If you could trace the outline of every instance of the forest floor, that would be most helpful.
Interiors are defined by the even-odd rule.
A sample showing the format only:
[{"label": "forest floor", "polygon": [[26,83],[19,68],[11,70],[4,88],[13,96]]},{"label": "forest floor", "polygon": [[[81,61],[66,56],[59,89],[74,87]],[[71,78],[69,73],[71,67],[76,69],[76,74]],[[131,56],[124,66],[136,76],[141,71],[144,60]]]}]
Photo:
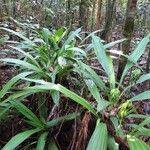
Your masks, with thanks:
[{"label": "forest floor", "polygon": [[[89,137],[94,129],[93,127],[94,127],[95,122],[93,121],[92,120],[89,112],[85,111],[83,114],[82,120],[78,121],[73,121],[63,124],[62,122],[61,126],[55,128],[53,132],[55,133],[55,138],[57,137],[58,141],[57,145],[61,145],[61,149],[63,147],[64,150],[71,149],[77,149],[82,147],[84,149],[86,144],[89,139]],[[0,123],[0,142],[1,144],[5,144],[10,137],[11,137],[28,126],[21,121],[23,119],[18,115],[14,117],[12,117],[12,118]],[[0,64],[0,87],[1,87],[10,79],[14,76],[15,72],[16,72],[14,68],[10,66]],[[150,102],[146,101],[144,102],[139,102],[135,104],[135,106],[140,113],[141,114],[145,114],[150,115]],[[11,57],[16,57],[16,54],[8,51],[9,47],[7,47],[7,45],[2,46],[1,44],[0,47],[0,58]],[[150,89],[150,83],[146,83],[143,85],[138,86],[133,89],[134,93],[134,94],[139,93],[147,89]],[[78,110],[80,109],[79,106],[69,101],[68,100],[64,107],[67,108],[66,111],[71,111],[75,109]],[[146,52],[141,58],[139,62],[140,67],[145,71],[146,70],[146,66],[147,58],[148,53]],[[117,40],[121,39],[121,36],[117,30],[114,30],[112,38],[114,39],[112,40]],[[134,41],[138,41],[143,38],[144,35],[141,33],[135,32]],[[141,139],[150,144],[150,137],[142,136]],[[126,120],[125,124],[128,122],[134,122],[139,120],[135,120],[129,119],[131,120]],[[97,64],[96,62],[92,63],[92,64],[96,66]],[[119,47],[115,47],[116,50]],[[150,46],[147,47],[150,48]],[[61,110],[56,110],[59,111]]]}]

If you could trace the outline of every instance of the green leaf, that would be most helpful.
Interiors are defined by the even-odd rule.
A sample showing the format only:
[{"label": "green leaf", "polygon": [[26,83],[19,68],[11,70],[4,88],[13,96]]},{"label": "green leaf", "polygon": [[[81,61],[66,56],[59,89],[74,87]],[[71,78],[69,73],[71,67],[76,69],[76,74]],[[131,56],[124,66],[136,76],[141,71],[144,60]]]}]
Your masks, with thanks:
[{"label": "green leaf", "polygon": [[33,112],[20,102],[16,100],[10,100],[9,102],[23,115],[28,119],[33,122],[36,123],[37,127],[42,128],[43,128],[43,126],[41,122]]},{"label": "green leaf", "polygon": [[129,114],[129,115],[125,117],[129,118],[147,118],[147,115],[137,114]]},{"label": "green leaf", "polygon": [[61,117],[59,117],[48,122],[47,123],[47,127],[50,128],[59,124],[63,121],[65,122],[68,121],[73,120],[79,116],[80,116],[80,113],[72,113]]},{"label": "green leaf", "polygon": [[149,136],[150,138],[150,129],[142,127],[140,128],[139,128],[137,132],[133,134],[136,136],[145,135],[145,136]]},{"label": "green leaf", "polygon": [[72,51],[76,54],[74,55],[78,55],[86,57],[86,52],[83,50],[77,47],[72,47],[68,49],[68,51]]},{"label": "green leaf", "polygon": [[108,139],[108,144],[107,142],[108,148],[108,150],[119,150],[119,144],[115,142],[114,138],[109,136]]},{"label": "green leaf", "polygon": [[3,150],[13,150],[20,144],[27,139],[32,135],[40,131],[40,129],[31,129],[33,130],[28,130],[24,132],[22,132],[18,134],[11,138],[9,142],[1,149]]},{"label": "green leaf", "polygon": [[96,116],[97,116],[96,110],[95,110],[91,104],[86,100],[80,96],[73,92],[62,86],[58,84],[56,88],[55,89],[59,88],[57,89],[62,93],[67,97],[68,97],[73,100],[77,103],[81,105],[87,109]]},{"label": "green leaf", "polygon": [[115,75],[113,66],[112,61],[112,59],[107,55],[104,47],[102,43],[101,42],[100,38],[96,36],[93,35],[92,37],[92,41],[94,48],[95,53],[99,62],[102,66],[109,78],[110,83],[110,87],[113,88],[115,88]]},{"label": "green leaf", "polygon": [[36,46],[36,44],[24,36],[20,33],[19,33],[7,28],[0,27],[0,30],[4,30],[19,37],[27,42],[29,42],[27,43],[33,46]]},{"label": "green leaf", "polygon": [[98,102],[97,108],[97,112],[99,112],[108,107],[111,103],[105,100],[101,99],[102,100]]},{"label": "green leaf", "polygon": [[39,83],[44,85],[38,85],[31,87],[26,88],[26,90],[32,90],[30,89],[34,90],[32,89],[39,90],[54,90],[58,91],[62,93],[67,97],[68,97],[77,103],[81,105],[87,109],[91,112],[96,116],[97,116],[96,110],[93,107],[90,103],[80,96],[73,92],[69,90],[63,86],[59,84],[55,84],[47,82],[42,81],[44,80],[39,81],[39,80],[36,82],[36,80],[28,79],[25,80],[29,80],[33,82]]},{"label": "green leaf", "polygon": [[124,136],[124,133],[120,125],[119,126],[119,121],[117,117],[110,117],[110,119],[115,129],[117,137],[118,136]]},{"label": "green leaf", "polygon": [[44,150],[45,145],[47,136],[48,134],[48,132],[44,132],[44,134],[43,132],[38,140],[38,141],[37,145],[36,150]]},{"label": "green leaf", "polygon": [[88,87],[89,90],[93,97],[96,99],[96,100],[98,104],[101,100],[101,99],[98,89],[96,85],[92,80],[86,79],[85,78],[85,82]]},{"label": "green leaf", "polygon": [[53,38],[56,40],[54,41],[59,43],[65,34],[66,32],[65,33],[65,28],[63,27],[61,28],[60,28],[57,30],[56,31],[53,36]]},{"label": "green leaf", "polygon": [[131,135],[133,135],[137,137],[141,135],[143,135],[150,136],[150,129],[143,127],[140,126],[140,128],[138,125],[134,124],[129,124],[129,126],[132,126],[130,127],[137,129],[135,130],[139,130],[137,131],[136,132]]},{"label": "green leaf", "polygon": [[3,58],[5,59],[0,59],[0,61],[5,61],[3,62],[11,63],[17,65],[22,66],[29,69],[37,72],[41,72],[41,69],[40,69],[34,65],[24,61],[18,59],[10,58]]},{"label": "green leaf", "polygon": [[145,74],[140,77],[137,81],[136,84],[138,84],[148,80],[150,80],[150,72],[149,74]]},{"label": "green leaf", "polygon": [[104,48],[107,49],[112,47],[116,45],[117,44],[124,42],[126,39],[122,39],[120,40],[114,41],[110,43],[104,45]]},{"label": "green leaf", "polygon": [[107,90],[106,89],[105,83],[103,81],[91,67],[79,61],[78,63],[80,68],[79,69],[79,73],[82,72],[84,77],[85,78],[93,80],[96,85],[103,91]]},{"label": "green leaf", "polygon": [[95,129],[89,142],[87,148],[87,150],[107,150],[107,143],[108,137],[107,128],[106,124],[102,123],[101,123],[98,121]]},{"label": "green leaf", "polygon": [[54,140],[51,140],[48,147],[48,150],[59,150]]},{"label": "green leaf", "polygon": [[139,125],[134,126],[134,130],[130,131],[132,132],[130,133],[134,135],[135,131],[139,130],[146,125],[150,124],[150,117],[148,116],[147,116],[142,123],[138,124]]},{"label": "green leaf", "polygon": [[150,35],[149,33],[146,37],[141,40],[137,47],[131,54],[128,59],[128,61],[123,72],[122,76],[120,80],[120,84],[121,84],[124,78],[128,71],[134,64],[135,63],[137,63],[138,59],[141,57],[144,52],[147,45],[150,41]]},{"label": "green leaf", "polygon": [[9,36],[3,36],[5,37],[0,37],[0,45],[5,43],[9,38]]},{"label": "green leaf", "polygon": [[39,93],[38,96],[38,107],[40,118],[41,121],[45,123],[48,115],[48,111],[47,113],[48,108],[46,106],[46,94],[42,93]]},{"label": "green leaf", "polygon": [[90,92],[97,102],[98,106],[97,104],[97,112],[99,112],[106,108],[106,107],[110,105],[111,104],[107,101],[103,100],[103,99],[100,94],[97,87],[93,81],[91,80],[85,80],[86,84],[87,85]]},{"label": "green leaf", "polygon": [[55,90],[52,90],[51,93],[52,98],[54,103],[58,106],[59,106],[60,96],[60,92]]},{"label": "green leaf", "polygon": [[48,39],[51,34],[52,33],[48,30],[50,29],[44,28],[43,27],[41,31],[42,37],[47,46],[49,45],[49,43]]},{"label": "green leaf", "polygon": [[26,97],[32,94],[37,93],[42,91],[40,90],[32,89],[34,90],[29,89],[31,90],[26,91],[28,90],[24,90],[22,91],[16,92],[8,97],[7,99],[3,100],[0,104],[0,106],[4,107],[8,106],[8,102],[11,100],[17,100],[15,99],[19,100],[21,97],[21,100]]},{"label": "green leaf", "polygon": [[78,35],[81,30],[81,28],[77,29],[76,31],[72,31],[69,35],[69,36],[66,40],[61,49],[61,53],[65,48],[67,44],[68,45],[74,40],[77,35],[78,37]]},{"label": "green leaf", "polygon": [[27,76],[33,73],[34,72],[25,72],[21,73],[17,75],[10,80],[5,84],[0,92],[0,98],[2,98],[7,92],[16,82],[22,78]]},{"label": "green leaf", "polygon": [[137,95],[130,99],[132,101],[140,101],[148,99],[150,99],[150,90],[143,92]]},{"label": "green leaf", "polygon": [[26,52],[18,47],[10,46],[9,47],[21,53],[32,61],[33,63],[39,67],[39,65],[35,58],[32,58],[34,57],[30,54],[28,53],[30,52]]},{"label": "green leaf", "polygon": [[8,117],[7,114],[8,110],[9,112],[10,106],[6,107],[2,108],[4,107],[0,108],[0,122],[3,118],[4,119]]},{"label": "green leaf", "polygon": [[134,137],[128,136],[127,137],[128,142],[130,149],[131,150],[150,150],[150,146],[148,145],[144,142]]}]

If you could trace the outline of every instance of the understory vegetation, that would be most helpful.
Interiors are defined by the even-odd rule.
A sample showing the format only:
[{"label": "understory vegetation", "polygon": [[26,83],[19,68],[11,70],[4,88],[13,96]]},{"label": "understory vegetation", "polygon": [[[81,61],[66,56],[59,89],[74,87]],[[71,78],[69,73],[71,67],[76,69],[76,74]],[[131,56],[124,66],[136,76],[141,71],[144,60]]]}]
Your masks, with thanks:
[{"label": "understory vegetation", "polygon": [[[124,34],[121,38],[113,40],[112,33],[113,27],[112,25],[110,31],[106,33],[105,28],[106,24],[101,27],[105,29],[101,31],[99,26],[94,29],[94,24],[90,32],[84,32],[90,28],[82,22],[86,18],[80,18],[79,27],[75,26],[76,21],[73,22],[72,16],[75,11],[72,7],[77,5],[74,1],[70,4],[67,0],[66,20],[67,24],[59,23],[57,25],[51,24],[53,27],[48,26],[50,20],[46,20],[46,16],[40,20],[37,18],[29,18],[34,22],[39,21],[38,26],[28,20],[23,22],[8,13],[10,22],[12,21],[16,26],[15,30],[10,26],[5,24],[3,19],[0,28],[0,72],[8,68],[11,72],[11,77],[0,84],[0,150],[28,150],[32,149],[41,150],[100,150],[150,150],[150,102],[150,88],[149,84],[150,78],[148,58],[144,66],[141,66],[141,58],[145,55],[150,54],[146,51],[150,41],[150,33],[146,32],[143,37],[139,39],[131,40],[132,34],[126,31],[126,28],[122,28]],[[87,4],[84,0],[84,4],[79,3],[81,8],[87,7],[91,9],[99,4],[91,3],[96,1],[88,1]],[[45,15],[53,15],[53,10],[45,8],[46,4],[39,10]],[[52,2],[51,6],[58,5],[57,12],[64,2]],[[120,1],[121,9],[124,10],[124,4],[128,1]],[[32,10],[30,5],[26,3],[27,9]],[[141,104],[145,102],[143,107],[141,112]],[[0,75],[0,81],[4,79]],[[108,1],[102,5],[107,5]],[[92,27],[92,23],[88,26]],[[4,75],[6,77],[7,71]]]}]

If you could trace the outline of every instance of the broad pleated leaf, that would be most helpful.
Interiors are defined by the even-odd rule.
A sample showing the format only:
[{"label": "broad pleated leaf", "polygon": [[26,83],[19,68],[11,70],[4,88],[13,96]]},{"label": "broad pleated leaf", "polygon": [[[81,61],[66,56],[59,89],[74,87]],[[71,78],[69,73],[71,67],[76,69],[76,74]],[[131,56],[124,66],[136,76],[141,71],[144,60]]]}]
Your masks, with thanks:
[{"label": "broad pleated leaf", "polygon": [[9,38],[9,36],[4,36],[0,38],[0,45],[5,43]]},{"label": "broad pleated leaf", "polygon": [[108,107],[111,103],[105,100],[101,99],[102,100],[98,102],[97,108],[97,112],[99,112]]},{"label": "broad pleated leaf", "polygon": [[138,63],[137,62],[144,52],[147,45],[150,41],[150,35],[149,33],[146,37],[141,40],[137,47],[131,54],[128,59],[128,61],[123,72],[122,76],[120,80],[120,84],[121,84],[124,78],[128,71],[134,64],[134,63]]},{"label": "broad pleated leaf", "polygon": [[29,130],[18,134],[11,138],[9,142],[1,149],[3,150],[13,150],[20,144],[27,139],[32,135],[40,131],[40,129],[31,129],[33,130]]},{"label": "broad pleated leaf", "polygon": [[43,128],[43,126],[41,122],[33,112],[20,102],[16,100],[10,100],[10,103],[23,115],[28,119],[33,122],[36,123],[37,127]]},{"label": "broad pleated leaf", "polygon": [[147,118],[147,115],[137,114],[129,114],[129,115],[125,117],[129,118]]},{"label": "broad pleated leaf", "polygon": [[107,89],[106,88],[105,84],[102,79],[101,79],[99,75],[97,75],[97,73],[89,66],[81,62],[78,62],[78,63],[81,68],[79,71],[83,73],[84,78],[87,78],[93,80],[96,85],[103,91]]},{"label": "broad pleated leaf", "polygon": [[114,138],[109,136],[108,139],[108,144],[107,142],[108,148],[108,150],[119,150],[119,144],[115,142]]},{"label": "broad pleated leaf", "polygon": [[54,140],[51,140],[48,146],[48,150],[59,150]]},{"label": "broad pleated leaf", "polygon": [[110,117],[110,119],[115,129],[116,133],[116,135],[120,136],[124,136],[124,134],[123,129],[122,131],[120,124],[119,126],[119,121],[117,117]]},{"label": "broad pleated leaf", "polygon": [[137,128],[135,129],[139,131],[137,131],[133,134],[132,135],[136,136],[143,135],[150,136],[150,129],[143,127],[138,127],[138,125],[134,124],[130,124],[128,125],[132,127],[133,128]]},{"label": "broad pleated leaf", "polygon": [[47,127],[50,128],[55,126],[61,123],[61,122],[65,122],[68,121],[73,120],[81,115],[79,114],[81,113],[73,113],[60,117],[56,118],[48,122],[47,123]]},{"label": "broad pleated leaf", "polygon": [[39,67],[39,65],[35,58],[32,58],[34,57],[30,54],[28,53],[30,52],[26,52],[18,47],[10,46],[9,47],[21,53],[26,57],[30,59],[33,63]]},{"label": "broad pleated leaf", "polygon": [[0,98],[2,98],[13,85],[22,78],[27,76],[33,73],[34,72],[24,72],[22,73],[21,73],[17,75],[10,80],[5,84],[0,92]]},{"label": "broad pleated leaf", "polygon": [[150,72],[149,74],[145,74],[140,77],[137,81],[136,84],[138,84],[148,80],[150,80]]},{"label": "broad pleated leaf", "polygon": [[148,145],[144,142],[134,137],[128,136],[127,137],[128,142],[130,149],[131,150],[150,150],[150,146]]},{"label": "broad pleated leaf", "polygon": [[60,92],[55,90],[52,90],[51,93],[52,98],[54,103],[58,106],[60,101]]},{"label": "broad pleated leaf", "polygon": [[[58,91],[62,93],[67,97],[68,97],[77,103],[81,105],[90,111],[96,116],[97,116],[96,111],[90,103],[80,96],[73,92],[69,90],[63,86],[59,84],[55,84],[47,82],[44,82],[42,79],[41,82],[38,80],[37,83],[39,83],[40,82],[40,83],[44,85],[38,85],[31,87],[26,88],[26,90],[34,89],[37,90],[54,90]],[[36,80],[34,80],[30,79],[30,81],[36,82]],[[28,80],[27,78],[26,80]]]},{"label": "broad pleated leaf", "polygon": [[140,101],[148,99],[150,99],[150,90],[143,92],[130,99],[132,101]]},{"label": "broad pleated leaf", "polygon": [[0,59],[0,61],[5,61],[3,62],[11,63],[17,65],[22,66],[29,69],[37,72],[39,72],[43,71],[34,65],[24,61],[18,59],[10,58],[3,58],[5,59]]},{"label": "broad pleated leaf", "polygon": [[3,118],[4,119],[8,117],[7,114],[8,110],[9,112],[10,106],[6,107],[2,108],[4,107],[0,108],[0,122]]},{"label": "broad pleated leaf", "polygon": [[33,46],[35,46],[35,43],[30,40],[21,34],[21,33],[13,31],[13,30],[6,28],[0,27],[0,30],[4,30],[19,37],[27,42],[29,42],[27,43]]},{"label": "broad pleated leaf", "polygon": [[103,44],[101,42],[100,38],[96,36],[93,35],[92,37],[92,41],[94,48],[95,53],[99,62],[102,66],[108,76],[110,83],[111,88],[115,88],[115,75],[113,66],[112,61],[112,60],[106,53],[106,49],[105,49]]},{"label": "broad pleated leaf", "polygon": [[34,90],[31,89],[29,90],[25,90],[16,92],[8,97],[7,99],[3,100],[0,104],[0,106],[5,107],[9,106],[8,105],[8,102],[11,100],[19,100],[20,99],[21,100],[26,97],[32,94],[37,93],[42,91],[40,90],[32,89]]},{"label": "broad pleated leaf", "polygon": [[112,47],[116,45],[117,44],[124,42],[126,39],[122,39],[120,40],[114,41],[104,45],[104,48],[107,49]]},{"label": "broad pleated leaf", "polygon": [[[138,131],[146,125],[149,125],[150,123],[150,117],[148,116],[143,120],[145,121],[143,121],[139,124],[138,125],[134,125],[134,130],[131,131],[131,134],[135,135],[133,134],[136,133],[136,131]],[[131,124],[131,126],[132,126],[132,125]]]},{"label": "broad pleated leaf", "polygon": [[45,147],[46,139],[47,138],[48,132],[43,132],[45,133],[42,133],[38,140],[38,141],[37,145],[36,150],[45,150],[44,147]]},{"label": "broad pleated leaf", "polygon": [[85,82],[88,87],[89,90],[93,97],[96,99],[96,100],[98,104],[101,100],[101,98],[99,92],[99,91],[96,85],[92,80],[86,79],[85,78]]},{"label": "broad pleated leaf", "polygon": [[133,135],[138,136],[142,135],[149,136],[150,138],[150,129],[142,127],[138,129],[138,131]]},{"label": "broad pleated leaf", "polygon": [[87,85],[90,92],[95,99],[97,103],[97,112],[101,111],[106,108],[106,107],[110,105],[111,104],[107,101],[103,100],[103,98],[102,98],[96,85],[92,80],[85,80],[86,84]]},{"label": "broad pleated leaf", "polygon": [[65,33],[65,28],[61,27],[63,28],[60,28],[57,30],[56,31],[53,36],[53,37],[56,43],[57,42],[61,41],[61,40],[64,36],[66,32]]},{"label": "broad pleated leaf", "polygon": [[81,28],[78,29],[76,31],[72,31],[69,35],[69,36],[63,45],[61,49],[61,53],[65,48],[65,46],[70,44],[70,41],[71,43],[73,39],[74,41],[75,37],[78,37],[79,32],[80,34]]},{"label": "broad pleated leaf", "polygon": [[107,128],[106,124],[98,122],[95,129],[89,142],[87,148],[87,150],[107,150],[107,143],[108,137]]}]

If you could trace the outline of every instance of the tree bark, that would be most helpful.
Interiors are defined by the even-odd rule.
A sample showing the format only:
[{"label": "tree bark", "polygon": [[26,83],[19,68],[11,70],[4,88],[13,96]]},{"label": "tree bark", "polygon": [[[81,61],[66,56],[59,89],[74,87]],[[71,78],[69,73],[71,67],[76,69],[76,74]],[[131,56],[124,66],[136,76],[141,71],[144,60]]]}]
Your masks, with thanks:
[{"label": "tree bark", "polygon": [[71,13],[70,11],[71,7],[71,2],[72,1],[68,0],[66,2],[66,26],[69,27],[70,23],[70,18],[71,20],[70,16],[71,17],[70,13]]},{"label": "tree bark", "polygon": [[104,30],[101,35],[101,38],[106,41],[109,42],[111,41],[111,34],[113,22],[114,13],[115,3],[116,5],[116,0],[107,0],[106,3],[106,8],[105,23]]},{"label": "tree bark", "polygon": [[93,0],[92,12],[92,16],[91,27],[91,32],[92,32],[95,26],[95,12],[96,2],[97,1]]},{"label": "tree bark", "polygon": [[86,0],[82,0],[80,1],[79,10],[79,26],[83,28],[84,31],[87,31],[88,23],[88,6],[86,4]]},{"label": "tree bark", "polygon": [[[102,4],[102,0],[96,0],[97,11],[96,14],[96,30],[99,30],[100,29],[101,21],[101,12]],[[99,31],[97,35],[101,35],[99,33]]]},{"label": "tree bark", "polygon": [[[128,2],[126,12],[126,16],[125,20],[123,33],[123,37],[127,39],[126,41],[122,43],[122,52],[125,54],[129,54],[131,40],[132,38],[134,27],[134,18],[136,15],[136,10],[137,0],[128,0]],[[118,71],[117,78],[119,82],[120,79],[126,64],[127,59],[126,61],[126,59],[121,57],[119,61]]]}]

